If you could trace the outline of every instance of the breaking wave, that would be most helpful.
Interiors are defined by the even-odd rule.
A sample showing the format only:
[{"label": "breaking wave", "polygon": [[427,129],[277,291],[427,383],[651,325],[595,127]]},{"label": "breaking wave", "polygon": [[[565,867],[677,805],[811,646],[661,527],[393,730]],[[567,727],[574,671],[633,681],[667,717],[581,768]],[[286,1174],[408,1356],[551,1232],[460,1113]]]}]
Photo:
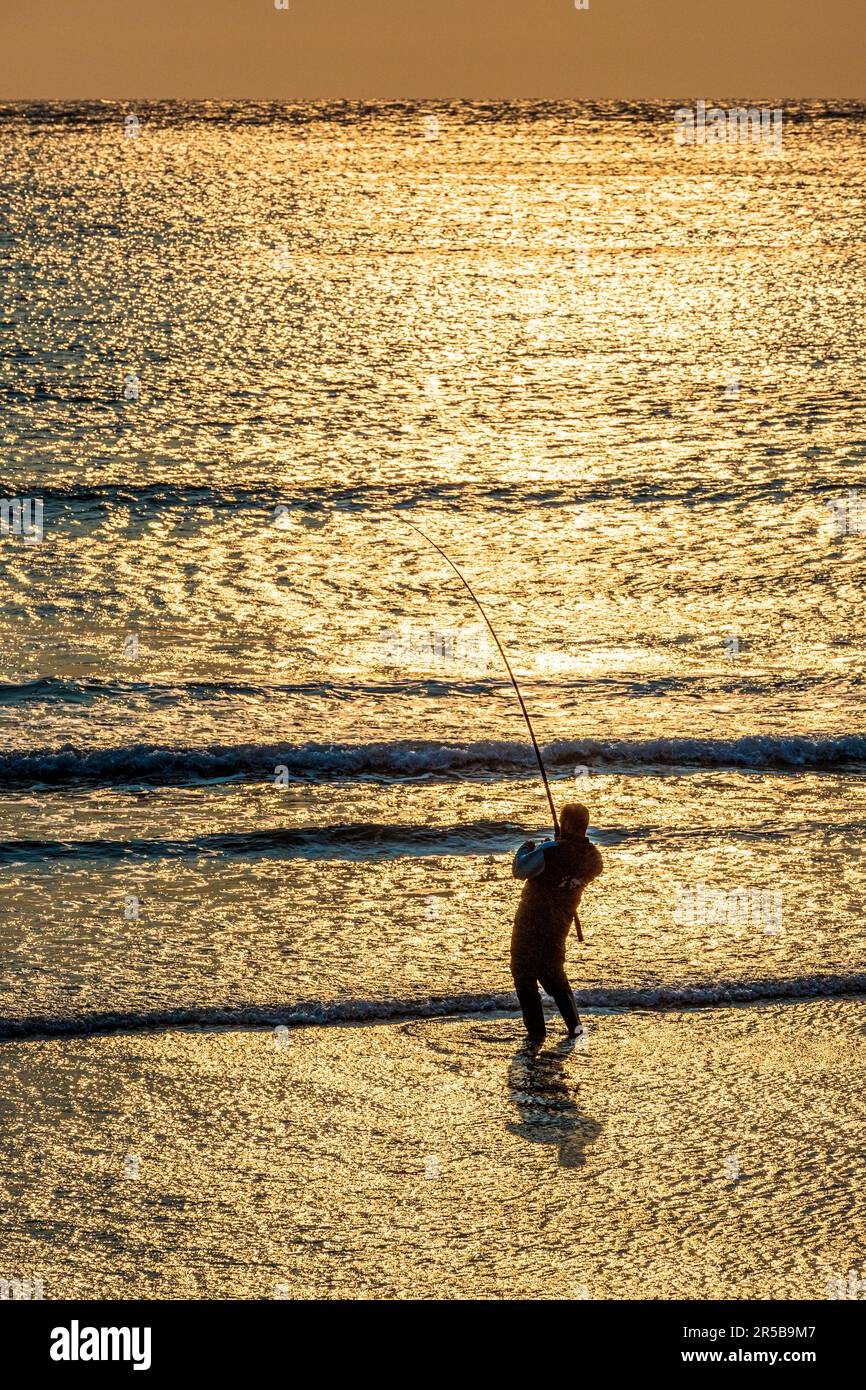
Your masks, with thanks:
[{"label": "breaking wave", "polygon": [[[258,702],[279,701],[291,696],[343,703],[359,696],[420,695],[431,697],[458,694],[490,694],[511,688],[506,674],[491,673],[473,678],[432,675],[370,680],[359,679],[290,681],[268,684],[234,681],[183,681],[164,683],[149,681],[78,679],[43,677],[16,682],[0,682],[0,707],[28,704],[87,706],[110,701],[137,701],[161,706],[203,701],[224,702],[253,698]],[[778,675],[723,675],[705,673],[633,677],[568,674],[542,678],[524,675],[522,685],[535,692],[548,691],[586,695],[595,700],[617,697],[656,699],[674,694],[702,697],[775,692],[786,689],[801,692],[840,687],[841,677],[833,673]],[[862,685],[865,677],[856,672],[845,677],[845,688]]]},{"label": "breaking wave", "polygon": [[[139,784],[173,785],[232,780],[272,780],[280,767],[290,781],[429,779],[433,780],[494,779],[535,775],[532,748],[521,742],[481,741],[464,744],[410,739],[362,744],[307,743],[299,745],[253,743],[194,747],[170,747],[146,744],[87,750],[68,744],[59,749],[0,753],[0,785]],[[572,777],[577,766],[600,771],[658,769],[704,769],[860,771],[866,769],[866,734],[849,734],[823,738],[753,734],[734,739],[668,738],[642,740],[558,740],[544,748],[545,763],[553,772]]]},{"label": "breaking wave", "polygon": [[398,856],[409,850],[419,854],[427,850],[437,854],[513,848],[515,838],[530,832],[511,821],[466,821],[457,825],[421,825],[362,822],[212,834],[183,839],[149,839],[127,840],[95,839],[42,840],[34,839],[0,841],[0,865],[47,859],[90,858],[101,859],[176,858],[207,855],[289,854],[300,857],[367,857]]},{"label": "breaking wave", "polygon": [[[357,999],[332,1002],[306,1001],[288,1005],[192,1006],[170,1010],[89,1013],[67,1016],[0,1017],[0,1040],[61,1036],[87,1037],[106,1033],[182,1029],[228,1028],[238,1029],[340,1025],[355,1022],[414,1020],[497,1011],[517,1011],[518,1005],[515,994],[463,994],[412,999],[403,998]],[[722,1006],[741,1003],[802,1000],[866,994],[866,973],[772,978],[744,982],[724,981],[705,986],[663,986],[608,989],[601,987],[574,991],[578,1008],[620,1011]]]},{"label": "breaking wave", "polygon": [[[605,507],[617,503],[652,504],[676,500],[691,504],[793,499],[799,491],[772,476],[745,478],[735,487],[719,483],[715,477],[611,478],[602,486],[585,479],[578,496],[547,479],[450,480],[434,474],[423,480],[363,478],[347,483],[331,479],[302,486],[280,484],[265,473],[242,484],[225,483],[221,486],[179,482],[163,477],[137,483],[127,481],[87,485],[47,481],[37,489],[49,515],[70,510],[108,514],[117,508],[148,514],[158,508],[191,510],[186,522],[209,524],[215,512],[249,510],[273,515],[276,504],[288,506],[288,521],[318,530],[352,516],[369,520],[436,504],[519,513],[538,506],[569,515],[587,506],[596,510],[584,516],[581,524],[590,530],[603,521]],[[812,479],[810,498],[835,497],[838,488],[834,479]],[[105,398],[95,394],[80,399],[97,401]],[[32,478],[21,484],[30,490]]]}]

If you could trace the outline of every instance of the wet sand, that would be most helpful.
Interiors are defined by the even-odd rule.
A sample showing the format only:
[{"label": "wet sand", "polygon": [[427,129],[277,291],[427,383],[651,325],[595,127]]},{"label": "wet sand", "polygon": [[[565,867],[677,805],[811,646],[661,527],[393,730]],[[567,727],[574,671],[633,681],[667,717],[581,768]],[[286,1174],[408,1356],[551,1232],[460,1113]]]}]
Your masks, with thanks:
[{"label": "wet sand", "polygon": [[535,1060],[520,1053],[521,1028],[514,1014],[260,1031],[192,1031],[14,1042],[2,1046],[2,1278],[42,1279],[45,1298],[315,1298],[532,1299],[827,1298],[833,1278],[863,1270],[866,1016],[859,998],[680,1011],[591,1014],[587,1051],[564,1051],[554,1021],[547,1045]]}]

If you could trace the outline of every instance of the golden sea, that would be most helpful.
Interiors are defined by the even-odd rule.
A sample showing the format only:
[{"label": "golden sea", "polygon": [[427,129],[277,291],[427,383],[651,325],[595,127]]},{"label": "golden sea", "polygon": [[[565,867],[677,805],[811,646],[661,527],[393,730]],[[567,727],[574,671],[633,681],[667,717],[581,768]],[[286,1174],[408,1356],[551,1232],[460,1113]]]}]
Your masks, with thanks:
[{"label": "golden sea", "polygon": [[[770,101],[721,104],[782,111],[772,137],[681,143],[675,103],[113,104],[0,105],[0,393],[0,652],[0,858],[6,1278],[43,1278],[47,1297],[536,1297],[816,1297],[853,1259],[846,1232],[862,1212],[862,843],[866,802],[862,620],[866,549],[863,335],[866,205],[863,106]],[[466,574],[506,648],[533,718],[557,801],[585,800],[606,870],[583,900],[585,947],[570,946],[569,973],[591,1025],[588,1051],[523,1061],[507,963],[516,845],[550,832],[550,815],[514,692],[478,611],[445,562],[405,522],[425,530]]]}]

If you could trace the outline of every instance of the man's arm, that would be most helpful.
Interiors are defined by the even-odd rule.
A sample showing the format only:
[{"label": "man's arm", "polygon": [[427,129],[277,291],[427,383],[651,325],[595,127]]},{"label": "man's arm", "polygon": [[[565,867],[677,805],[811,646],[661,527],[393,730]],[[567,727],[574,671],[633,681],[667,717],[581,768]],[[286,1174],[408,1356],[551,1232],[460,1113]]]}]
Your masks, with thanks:
[{"label": "man's arm", "polygon": [[534,879],[543,873],[545,865],[544,857],[545,851],[553,842],[545,842],[537,846],[531,840],[524,843],[517,852],[513,861],[512,868],[513,877],[522,880]]}]

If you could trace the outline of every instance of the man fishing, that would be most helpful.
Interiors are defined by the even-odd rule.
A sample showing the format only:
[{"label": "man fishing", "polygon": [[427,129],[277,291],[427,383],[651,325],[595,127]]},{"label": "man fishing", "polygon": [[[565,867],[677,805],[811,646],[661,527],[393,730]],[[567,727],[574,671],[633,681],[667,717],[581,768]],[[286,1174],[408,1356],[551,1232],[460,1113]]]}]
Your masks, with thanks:
[{"label": "man fishing", "polygon": [[513,876],[526,881],[514,923],[511,946],[511,968],[531,1046],[538,1048],[547,1033],[537,982],[554,998],[572,1039],[580,1032],[580,1023],[564,966],[566,940],[572,921],[577,924],[578,936],[582,940],[577,910],[584,886],[603,871],[601,855],[585,836],[590,815],[586,807],[576,802],[564,805],[559,823],[541,753],[526,706],[505,650],[482,605],[468,581],[441,546],[405,517],[400,520],[435,549],[457,576],[481,614],[503,660],[525,720],[551,812],[555,839],[538,845],[529,840],[518,851],[513,864]]},{"label": "man fishing", "polygon": [[578,803],[568,803],[562,808],[557,839],[539,844],[528,840],[518,850],[511,869],[514,877],[525,882],[511,938],[511,970],[530,1045],[539,1047],[547,1034],[538,984],[552,996],[566,1024],[569,1038],[574,1038],[581,1028],[565,966],[566,941],[573,920],[580,927],[577,910],[585,886],[602,873],[602,856],[586,835],[589,819],[588,808]]}]

